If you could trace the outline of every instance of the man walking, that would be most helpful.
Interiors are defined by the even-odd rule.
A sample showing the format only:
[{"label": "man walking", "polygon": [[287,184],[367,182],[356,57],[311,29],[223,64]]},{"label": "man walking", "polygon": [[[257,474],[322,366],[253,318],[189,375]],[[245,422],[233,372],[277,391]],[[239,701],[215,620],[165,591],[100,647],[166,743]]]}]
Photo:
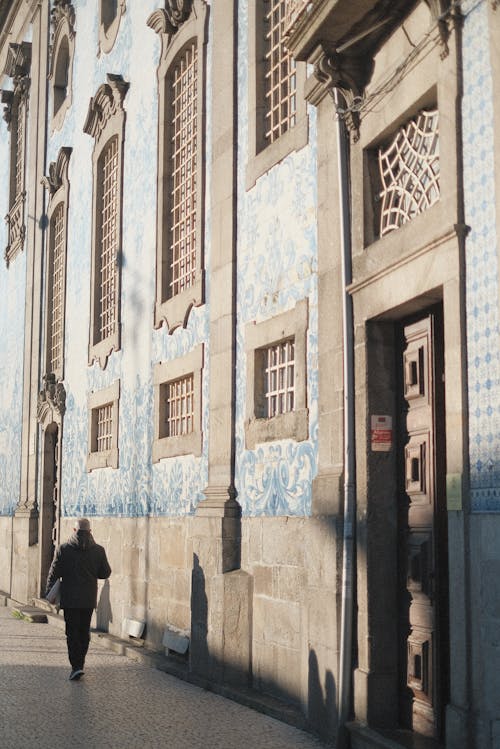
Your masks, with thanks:
[{"label": "man walking", "polygon": [[69,680],[79,680],[84,673],[84,664],[90,641],[90,624],[93,611],[97,605],[97,579],[107,579],[111,572],[104,548],[95,542],[92,535],[89,520],[81,517],[75,522],[74,533],[67,542],[61,545],[57,550],[48,575],[46,587],[46,596],[56,581],[61,578],[61,607],[64,611],[68,654],[72,669]]}]

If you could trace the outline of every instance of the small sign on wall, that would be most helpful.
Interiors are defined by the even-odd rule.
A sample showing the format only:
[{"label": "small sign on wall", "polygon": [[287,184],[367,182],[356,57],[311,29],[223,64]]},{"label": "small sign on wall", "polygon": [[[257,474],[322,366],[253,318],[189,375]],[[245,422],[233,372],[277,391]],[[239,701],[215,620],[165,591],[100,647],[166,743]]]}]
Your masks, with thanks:
[{"label": "small sign on wall", "polygon": [[371,447],[372,451],[379,451],[386,452],[391,450],[393,441],[392,416],[386,415],[371,415]]}]

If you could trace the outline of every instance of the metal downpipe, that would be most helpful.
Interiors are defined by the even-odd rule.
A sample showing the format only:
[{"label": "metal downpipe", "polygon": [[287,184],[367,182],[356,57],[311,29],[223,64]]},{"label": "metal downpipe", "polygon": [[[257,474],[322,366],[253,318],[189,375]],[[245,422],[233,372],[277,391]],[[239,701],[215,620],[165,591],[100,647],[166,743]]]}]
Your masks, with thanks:
[{"label": "metal downpipe", "polygon": [[[346,724],[349,718],[351,700],[354,585],[355,525],[356,490],[355,474],[354,367],[354,333],[352,299],[347,289],[352,279],[350,209],[349,142],[347,130],[343,119],[337,114],[336,118],[341,246],[343,329],[343,354],[344,472],[343,539],[340,648],[338,690],[338,721],[336,749],[343,749],[347,744],[347,733]],[[333,94],[336,112],[340,111],[339,92],[335,87]]]}]

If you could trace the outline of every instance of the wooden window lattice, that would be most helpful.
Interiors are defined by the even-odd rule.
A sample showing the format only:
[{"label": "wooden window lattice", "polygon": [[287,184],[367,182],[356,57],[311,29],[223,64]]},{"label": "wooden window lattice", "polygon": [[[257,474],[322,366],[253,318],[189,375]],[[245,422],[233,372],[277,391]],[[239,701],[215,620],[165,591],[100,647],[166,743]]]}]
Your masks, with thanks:
[{"label": "wooden window lattice", "polygon": [[113,410],[113,403],[109,403],[101,406],[96,409],[96,448],[98,453],[110,451],[112,448]]},{"label": "wooden window lattice", "polygon": [[192,374],[164,384],[165,412],[164,435],[171,437],[185,435],[193,432],[194,428],[194,378]]},{"label": "wooden window lattice", "polygon": [[265,138],[267,142],[272,143],[288,130],[295,125],[297,108],[296,93],[296,63],[284,46],[283,41],[285,26],[287,19],[287,0],[264,0],[265,16],[265,59],[266,63],[265,84],[265,100],[266,104],[265,125]]},{"label": "wooden window lattice", "polygon": [[118,138],[113,138],[105,149],[101,159],[101,165],[102,195],[100,209],[100,268],[99,291],[99,327],[100,341],[115,333],[116,317],[117,249],[118,175]]},{"label": "wooden window lattice", "polygon": [[438,111],[421,111],[415,118],[399,130],[387,148],[380,148],[378,154],[379,173],[382,187],[379,196],[381,201],[380,220],[380,237],[400,227],[430,207],[439,200],[440,193],[439,178],[440,173]]},{"label": "wooden window lattice", "polygon": [[170,285],[172,297],[194,284],[196,272],[197,166],[197,114],[198,59],[196,42],[193,42],[182,54],[172,73],[171,82],[171,94],[172,98],[171,121],[172,132],[170,158],[171,166],[171,191],[172,197],[170,223],[170,260],[171,276]]},{"label": "wooden window lattice", "polygon": [[62,333],[63,329],[64,301],[65,244],[65,227],[64,204],[61,203],[55,210],[52,220],[52,231],[51,235],[52,247],[52,297],[52,307],[49,312],[50,318],[50,353],[49,372],[55,372],[60,371],[62,367],[63,349],[63,342]]},{"label": "wooden window lattice", "polygon": [[295,394],[294,378],[295,374],[294,349],[294,340],[287,340],[266,348],[266,357],[267,363],[265,371],[265,382],[266,414],[268,418],[293,411]]}]

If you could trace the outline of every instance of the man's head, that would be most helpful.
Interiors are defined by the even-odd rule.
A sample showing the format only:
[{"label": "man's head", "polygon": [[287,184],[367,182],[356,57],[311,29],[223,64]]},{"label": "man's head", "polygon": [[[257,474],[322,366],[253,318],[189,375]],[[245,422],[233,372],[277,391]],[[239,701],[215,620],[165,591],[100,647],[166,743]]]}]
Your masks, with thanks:
[{"label": "man's head", "polygon": [[91,531],[89,519],[85,518],[80,518],[75,521],[74,530],[77,531],[81,530],[84,531]]}]

